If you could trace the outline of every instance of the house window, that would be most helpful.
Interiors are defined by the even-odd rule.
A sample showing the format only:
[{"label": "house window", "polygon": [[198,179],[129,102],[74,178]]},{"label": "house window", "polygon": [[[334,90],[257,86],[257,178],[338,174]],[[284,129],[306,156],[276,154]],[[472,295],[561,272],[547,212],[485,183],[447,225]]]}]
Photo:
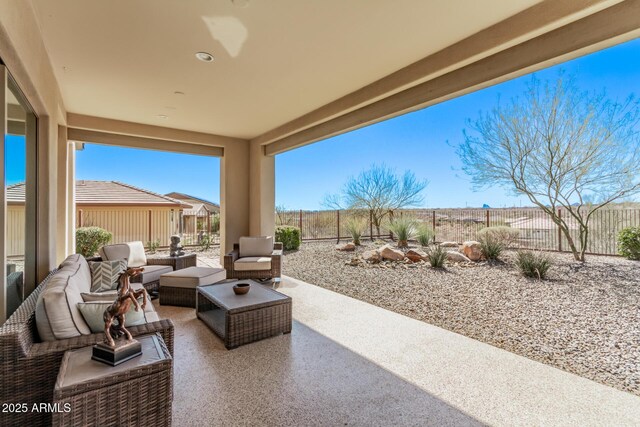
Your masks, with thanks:
[{"label": "house window", "polygon": [[36,206],[37,118],[23,94],[4,66],[0,65],[2,105],[4,141],[0,149],[2,161],[0,167],[4,180],[2,199],[4,208],[0,213],[0,217],[3,228],[5,245],[0,250],[3,259],[1,268],[3,281],[0,296],[0,324],[9,317],[35,287],[36,277],[36,251],[37,227]]}]

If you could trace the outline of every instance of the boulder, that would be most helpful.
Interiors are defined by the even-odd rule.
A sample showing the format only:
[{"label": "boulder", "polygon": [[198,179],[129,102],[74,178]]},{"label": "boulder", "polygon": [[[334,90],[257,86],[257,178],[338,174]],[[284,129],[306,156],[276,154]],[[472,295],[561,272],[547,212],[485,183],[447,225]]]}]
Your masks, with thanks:
[{"label": "boulder", "polygon": [[336,250],[341,251],[354,251],[356,248],[355,244],[351,242],[348,243],[341,244],[337,244],[336,246]]},{"label": "boulder", "polygon": [[377,263],[381,261],[381,257],[380,253],[376,250],[367,250],[369,251],[365,251],[362,255],[362,259],[367,262],[373,263]]},{"label": "boulder", "polygon": [[362,261],[359,257],[353,257],[350,261],[346,263],[346,265],[353,266],[357,266],[361,265]]},{"label": "boulder", "polygon": [[459,246],[457,242],[447,241],[439,244],[439,246],[444,247],[453,247],[457,248]]},{"label": "boulder", "polygon": [[411,249],[412,250],[407,251],[405,255],[406,257],[407,258],[413,262],[418,262],[426,259],[427,255],[425,252],[419,250],[415,250]]},{"label": "boulder", "polygon": [[471,262],[471,260],[461,253],[457,251],[447,251],[446,256],[447,256],[447,260],[451,262]]},{"label": "boulder", "polygon": [[393,261],[401,261],[403,260],[405,255],[404,254],[401,250],[395,249],[388,245],[385,245],[379,249],[380,254],[383,259],[385,259]]},{"label": "boulder", "polygon": [[482,253],[481,244],[476,241],[467,241],[463,243],[461,251],[468,258],[472,261],[479,261],[482,257]]}]

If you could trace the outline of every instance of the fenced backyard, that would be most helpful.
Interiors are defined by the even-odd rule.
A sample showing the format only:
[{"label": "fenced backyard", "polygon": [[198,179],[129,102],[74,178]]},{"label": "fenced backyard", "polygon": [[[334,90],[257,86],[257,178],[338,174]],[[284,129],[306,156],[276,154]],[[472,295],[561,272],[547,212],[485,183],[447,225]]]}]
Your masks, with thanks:
[{"label": "fenced backyard", "polygon": [[[520,236],[516,243],[515,249],[534,249],[564,252],[570,250],[567,240],[558,227],[541,208],[503,208],[501,209],[407,209],[390,212],[389,216],[410,216],[434,229],[436,242],[453,241],[460,243],[464,241],[477,239],[478,230],[490,226],[508,226],[520,230]],[[276,212],[276,225],[288,225],[300,227],[302,240],[345,240],[351,238],[345,226],[350,218],[356,216],[363,218],[368,222],[363,238],[385,238],[393,237],[388,228],[388,220],[384,221],[378,232],[371,220],[371,213],[367,211],[332,210],[320,211],[289,210]],[[640,226],[640,208],[634,207],[617,206],[597,210],[591,218],[587,253],[603,255],[618,255],[617,235],[621,229],[631,226]],[[567,217],[567,212],[560,211],[560,215],[566,218],[573,238],[578,239],[578,225]]]}]

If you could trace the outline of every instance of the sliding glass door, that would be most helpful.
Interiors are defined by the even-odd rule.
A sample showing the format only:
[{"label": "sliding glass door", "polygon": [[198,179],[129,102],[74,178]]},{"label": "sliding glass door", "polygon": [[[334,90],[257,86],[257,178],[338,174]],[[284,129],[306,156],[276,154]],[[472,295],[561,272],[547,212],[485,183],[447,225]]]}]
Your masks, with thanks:
[{"label": "sliding glass door", "polygon": [[4,66],[0,64],[0,74],[2,80],[0,92],[2,103],[1,109],[3,119],[0,127],[4,135],[4,143],[0,149],[0,171],[5,180],[2,190],[2,207],[0,217],[3,230],[3,244],[0,248],[2,263],[1,268],[3,281],[0,296],[0,325],[9,317],[34,288],[36,277],[36,251],[37,229],[36,204],[37,119],[26,99]]}]

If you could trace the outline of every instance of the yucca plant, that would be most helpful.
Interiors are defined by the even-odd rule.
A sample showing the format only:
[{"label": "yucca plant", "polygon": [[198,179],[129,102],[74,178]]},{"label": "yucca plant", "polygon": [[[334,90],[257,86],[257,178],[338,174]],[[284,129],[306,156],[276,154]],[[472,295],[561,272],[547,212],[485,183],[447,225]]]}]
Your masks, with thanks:
[{"label": "yucca plant", "polygon": [[447,257],[447,253],[445,249],[438,245],[433,245],[429,250],[427,254],[428,260],[432,268],[444,268],[445,262]]},{"label": "yucca plant", "polygon": [[417,228],[416,234],[416,238],[419,244],[424,247],[428,247],[434,240],[435,234],[433,230],[425,224],[420,224]]},{"label": "yucca plant", "polygon": [[544,254],[540,252],[524,251],[517,251],[516,264],[525,277],[537,278],[541,280],[545,278],[547,273],[551,266],[551,260]]},{"label": "yucca plant", "polygon": [[400,247],[407,247],[409,239],[413,238],[416,232],[417,224],[415,219],[407,217],[402,217],[394,219],[389,226],[389,230],[394,233],[397,237],[398,241],[397,246]]},{"label": "yucca plant", "polygon": [[361,244],[360,240],[366,229],[367,223],[365,219],[360,217],[351,217],[346,221],[345,226],[347,232],[351,235],[353,243],[356,245],[360,245]]}]

